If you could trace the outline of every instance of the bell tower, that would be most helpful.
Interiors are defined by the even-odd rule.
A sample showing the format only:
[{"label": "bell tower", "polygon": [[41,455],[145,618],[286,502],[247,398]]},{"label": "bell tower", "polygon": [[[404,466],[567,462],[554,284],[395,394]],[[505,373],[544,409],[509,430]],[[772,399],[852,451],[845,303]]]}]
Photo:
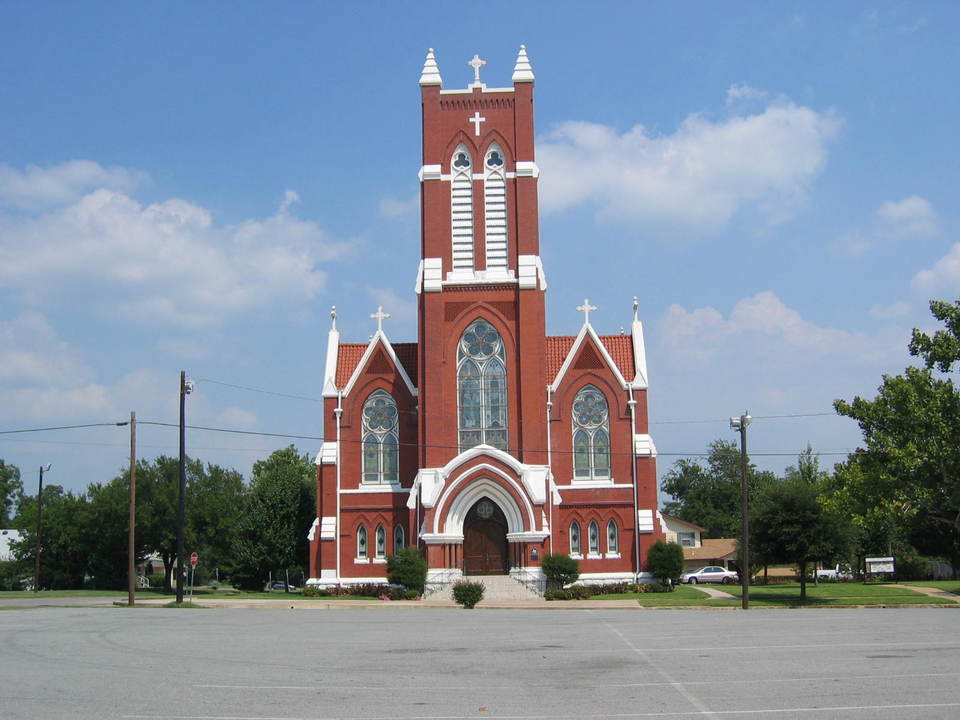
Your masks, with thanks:
[{"label": "bell tower", "polygon": [[[422,96],[421,258],[416,285],[419,310],[419,423],[421,467],[441,467],[476,438],[504,449],[523,463],[546,463],[546,438],[543,422],[547,381],[544,370],[546,282],[539,252],[537,183],[539,173],[534,154],[533,94],[534,76],[525,48],[520,46],[510,87],[489,87],[480,78],[485,62],[476,55],[467,63],[474,79],[463,89],[445,89],[433,50],[428,51],[419,82]],[[479,320],[490,325],[501,340],[506,389],[505,408],[495,407],[505,425],[506,441],[500,445],[501,432],[473,434],[468,408],[472,400],[458,379],[464,360],[466,331]],[[479,402],[481,421],[499,427],[497,418],[491,421],[488,397]]]}]

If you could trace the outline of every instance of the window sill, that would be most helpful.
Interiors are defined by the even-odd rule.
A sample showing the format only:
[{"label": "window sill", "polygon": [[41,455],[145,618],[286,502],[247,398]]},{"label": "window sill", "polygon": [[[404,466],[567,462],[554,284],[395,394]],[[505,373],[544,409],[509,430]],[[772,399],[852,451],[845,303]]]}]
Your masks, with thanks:
[{"label": "window sill", "polygon": [[602,559],[603,557],[604,556],[598,553],[589,553],[586,557],[586,559],[590,560],[597,559]]},{"label": "window sill", "polygon": [[579,553],[570,553],[569,555],[572,559],[576,559],[578,560],[583,559],[583,556]]},{"label": "window sill", "polygon": [[354,563],[357,564],[366,564],[370,563],[370,559],[365,557],[359,557],[354,559]]},{"label": "window sill", "polygon": [[385,557],[377,557],[370,560],[370,562],[374,564],[386,564],[386,561],[387,562]]},{"label": "window sill", "polygon": [[607,559],[620,559],[621,557],[620,553],[616,552],[618,553],[607,553],[604,557]]}]

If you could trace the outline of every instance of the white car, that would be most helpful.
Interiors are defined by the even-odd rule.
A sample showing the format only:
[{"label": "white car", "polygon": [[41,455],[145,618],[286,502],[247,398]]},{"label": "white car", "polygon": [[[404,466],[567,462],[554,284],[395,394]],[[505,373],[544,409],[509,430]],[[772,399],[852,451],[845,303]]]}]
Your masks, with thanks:
[{"label": "white car", "polygon": [[727,570],[719,566],[707,566],[695,570],[683,573],[680,578],[681,583],[693,584],[710,582],[723,584],[738,583],[740,579],[738,572]]}]

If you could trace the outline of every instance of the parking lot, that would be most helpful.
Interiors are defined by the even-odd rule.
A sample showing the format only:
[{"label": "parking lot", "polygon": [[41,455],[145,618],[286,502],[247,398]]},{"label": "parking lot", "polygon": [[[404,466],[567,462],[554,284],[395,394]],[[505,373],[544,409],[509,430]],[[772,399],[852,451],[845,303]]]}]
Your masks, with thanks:
[{"label": "parking lot", "polygon": [[437,720],[444,718],[756,718],[952,718],[960,716],[960,612],[954,609],[846,609],[722,611],[642,610],[477,610],[405,608],[350,610],[127,609],[129,608],[29,608],[0,612],[0,716],[7,719],[56,720],[60,718],[184,720],[350,719]]}]

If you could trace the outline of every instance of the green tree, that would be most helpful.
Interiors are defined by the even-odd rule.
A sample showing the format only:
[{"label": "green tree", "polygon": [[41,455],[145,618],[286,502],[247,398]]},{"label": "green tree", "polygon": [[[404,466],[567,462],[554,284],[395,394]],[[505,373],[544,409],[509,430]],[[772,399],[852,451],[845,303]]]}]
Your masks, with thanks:
[{"label": "green tree", "polygon": [[18,466],[6,464],[0,457],[0,528],[10,528],[15,514],[15,503],[22,494],[23,488]]},{"label": "green tree", "polygon": [[548,587],[552,588],[561,589],[566,585],[576,582],[579,578],[579,565],[578,560],[562,553],[544,555],[541,561],[541,568],[546,578]]},{"label": "green tree", "polygon": [[390,583],[402,585],[407,588],[416,590],[422,593],[425,587],[428,565],[426,560],[417,548],[407,547],[399,550],[396,555],[387,556],[387,578]]},{"label": "green tree", "polygon": [[[737,443],[717,439],[710,444],[706,467],[696,460],[680,459],[663,477],[661,489],[673,499],[665,503],[666,512],[688,522],[707,528],[704,536],[710,538],[737,537],[740,529],[740,450]],[[770,471],[758,471],[752,463],[748,463],[747,478],[751,494],[774,481],[775,477]]]},{"label": "green tree", "polygon": [[683,572],[684,564],[683,548],[679,544],[662,541],[657,541],[648,549],[647,564],[649,572],[662,583],[666,585],[669,581],[679,578]]},{"label": "green tree", "polygon": [[315,498],[316,468],[307,455],[300,456],[292,445],[284,449],[276,451],[266,460],[255,463],[250,487],[238,527],[236,546],[236,571],[234,575],[234,583],[248,589],[261,589],[271,570],[306,565],[309,557],[309,545],[306,536],[315,515]]},{"label": "green tree", "polygon": [[818,500],[817,487],[798,479],[790,479],[766,487],[754,500],[750,523],[750,544],[768,562],[797,564],[800,570],[801,586],[801,600],[806,600],[806,572],[811,561],[830,560],[848,553],[850,542],[850,528],[845,519],[823,506]]},{"label": "green tree", "polygon": [[[43,489],[43,507],[41,537],[41,570],[38,586],[42,589],[66,589],[83,587],[89,568],[90,541],[97,529],[90,523],[89,504],[85,495],[66,492],[59,485],[46,485]],[[19,501],[14,524],[20,529],[21,541],[10,544],[18,566],[17,571],[23,577],[33,578],[35,572],[37,516],[37,496],[23,496]]]}]

